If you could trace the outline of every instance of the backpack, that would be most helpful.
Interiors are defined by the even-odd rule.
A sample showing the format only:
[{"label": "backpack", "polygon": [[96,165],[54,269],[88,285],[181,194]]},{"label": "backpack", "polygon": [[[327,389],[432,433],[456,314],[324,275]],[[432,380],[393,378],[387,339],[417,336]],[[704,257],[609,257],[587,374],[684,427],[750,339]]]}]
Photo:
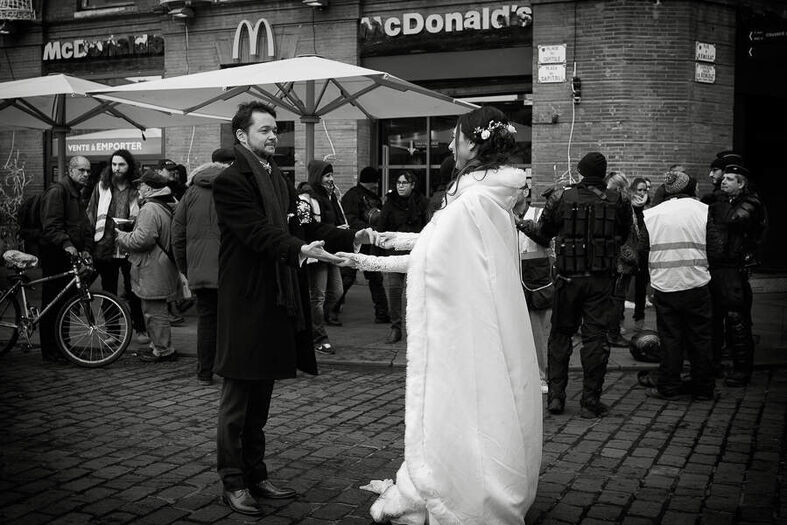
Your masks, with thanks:
[{"label": "backpack", "polygon": [[24,199],[17,212],[17,223],[19,227],[19,235],[25,245],[25,249],[29,252],[38,251],[38,244],[42,234],[43,228],[40,213],[42,193],[37,193]]}]

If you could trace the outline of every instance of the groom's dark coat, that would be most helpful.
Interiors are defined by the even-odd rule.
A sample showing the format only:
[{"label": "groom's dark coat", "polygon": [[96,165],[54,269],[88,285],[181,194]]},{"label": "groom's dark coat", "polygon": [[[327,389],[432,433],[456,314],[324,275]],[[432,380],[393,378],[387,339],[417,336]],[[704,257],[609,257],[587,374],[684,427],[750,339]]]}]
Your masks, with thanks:
[{"label": "groom's dark coat", "polygon": [[[225,377],[243,380],[279,379],[295,377],[297,369],[312,374],[318,373],[312,342],[308,284],[305,269],[298,266],[301,246],[314,240],[325,240],[325,250],[352,252],[355,230],[340,229],[319,223],[298,224],[296,209],[297,195],[293,186],[273,161],[271,177],[280,177],[285,180],[289,194],[287,206],[289,233],[268,222],[261,194],[250,165],[242,155],[236,155],[236,160],[215,179],[213,193],[221,235],[219,262],[217,350],[214,372]],[[304,328],[298,331],[296,319],[289,316],[286,309],[277,303],[276,260],[298,269],[299,296],[305,320]]]}]

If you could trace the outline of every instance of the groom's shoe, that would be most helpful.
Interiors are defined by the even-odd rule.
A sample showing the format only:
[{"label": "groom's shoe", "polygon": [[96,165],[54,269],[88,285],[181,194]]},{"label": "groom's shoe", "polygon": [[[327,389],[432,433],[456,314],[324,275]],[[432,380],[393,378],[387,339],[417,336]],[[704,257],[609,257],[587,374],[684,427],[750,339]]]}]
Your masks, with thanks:
[{"label": "groom's shoe", "polygon": [[244,489],[229,491],[225,490],[222,494],[222,501],[231,509],[235,512],[251,516],[260,516],[264,514],[262,507],[252,495],[249,489]]},{"label": "groom's shoe", "polygon": [[558,415],[563,413],[564,409],[564,401],[558,398],[554,398],[548,402],[548,411],[552,414]]},{"label": "groom's shoe", "polygon": [[291,488],[280,488],[276,486],[268,480],[263,480],[251,486],[250,492],[255,498],[274,499],[285,499],[294,498],[297,496],[297,492]]}]

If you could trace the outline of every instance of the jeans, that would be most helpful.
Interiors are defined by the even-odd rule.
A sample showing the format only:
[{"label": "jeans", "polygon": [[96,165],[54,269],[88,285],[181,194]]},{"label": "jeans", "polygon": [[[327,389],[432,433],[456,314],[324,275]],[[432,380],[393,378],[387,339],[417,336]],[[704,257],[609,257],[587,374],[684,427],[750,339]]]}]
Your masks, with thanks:
[{"label": "jeans", "polygon": [[402,273],[388,273],[388,286],[389,310],[391,321],[391,328],[401,330],[402,326],[403,311],[405,304],[406,274]]},{"label": "jeans", "polygon": [[232,491],[246,488],[268,478],[267,466],[264,461],[265,445],[264,427],[267,422],[274,383],[274,380],[247,381],[224,378],[219,406],[217,436],[217,470],[226,491]]},{"label": "jeans", "polygon": [[154,300],[142,299],[141,305],[146,324],[147,333],[151,340],[150,344],[154,354],[159,356],[173,354],[175,351],[171,341],[171,329],[167,307],[167,303],[165,299]]},{"label": "jeans", "polygon": [[331,311],[334,306],[342,295],[342,281],[339,267],[325,262],[308,263],[313,342],[318,343],[327,342],[328,338],[325,326],[325,319],[326,313]]},{"label": "jeans", "polygon": [[714,379],[712,373],[711,329],[712,319],[709,285],[678,292],[666,292],[654,291],[658,334],[661,341],[662,355],[658,378],[658,391],[666,395],[675,395],[681,391],[682,384],[680,375],[683,367],[684,355],[688,357],[691,367],[692,393],[702,395],[712,395],[714,388]]},{"label": "jeans", "polygon": [[124,295],[129,304],[131,315],[131,319],[133,330],[140,332],[145,332],[145,323],[140,300],[132,291],[130,273],[131,264],[127,259],[115,258],[110,259],[95,259],[94,266],[101,279],[101,284],[102,290],[117,296],[118,290],[118,284],[119,274],[121,271],[124,279]]},{"label": "jeans", "polygon": [[216,351],[217,339],[217,289],[202,288],[194,290],[197,300],[197,309],[198,317],[197,334],[198,338],[197,345],[197,352],[198,356],[197,365],[197,375],[200,377],[212,377]]}]

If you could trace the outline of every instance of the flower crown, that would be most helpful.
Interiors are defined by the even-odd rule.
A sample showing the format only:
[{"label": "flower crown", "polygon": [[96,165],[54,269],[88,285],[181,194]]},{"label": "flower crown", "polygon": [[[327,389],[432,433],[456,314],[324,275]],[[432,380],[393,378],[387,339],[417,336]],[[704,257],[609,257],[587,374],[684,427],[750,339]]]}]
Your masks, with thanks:
[{"label": "flower crown", "polygon": [[502,133],[507,133],[516,134],[516,129],[512,124],[491,120],[486,128],[476,127],[473,131],[474,136],[477,140],[485,140],[489,139],[495,130],[501,130]]}]

